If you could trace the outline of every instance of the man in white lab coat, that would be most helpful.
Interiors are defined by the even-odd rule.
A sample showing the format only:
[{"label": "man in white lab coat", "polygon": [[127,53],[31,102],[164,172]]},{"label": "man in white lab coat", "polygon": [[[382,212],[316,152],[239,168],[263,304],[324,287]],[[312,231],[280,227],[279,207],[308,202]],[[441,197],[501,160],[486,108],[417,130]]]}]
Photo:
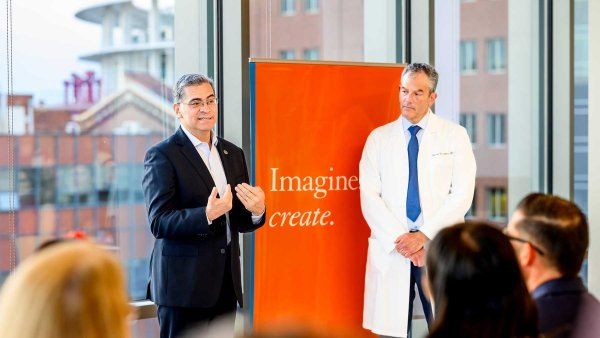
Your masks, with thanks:
[{"label": "man in white lab coat", "polygon": [[416,284],[428,324],[432,319],[432,309],[421,288],[421,274],[425,259],[426,244],[442,228],[462,221],[472,202],[474,192],[476,165],[470,141],[466,131],[463,127],[433,114],[430,109],[437,97],[436,88],[438,77],[436,70],[428,64],[414,63],[408,65],[403,72],[399,88],[400,118],[372,131],[366,142],[360,163],[361,204],[363,215],[371,230],[366,270],[363,322],[364,327],[379,335],[398,337],[407,337],[411,327],[412,309]]}]

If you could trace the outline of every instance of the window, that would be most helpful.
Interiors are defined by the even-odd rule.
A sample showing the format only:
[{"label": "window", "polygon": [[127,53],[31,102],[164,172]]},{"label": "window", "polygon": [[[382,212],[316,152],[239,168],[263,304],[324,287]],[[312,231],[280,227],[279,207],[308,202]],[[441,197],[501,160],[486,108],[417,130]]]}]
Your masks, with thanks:
[{"label": "window", "polygon": [[304,7],[305,11],[310,13],[314,13],[318,12],[319,2],[318,0],[305,0],[304,3]]},{"label": "window", "polygon": [[[19,209],[19,199],[17,194],[13,192],[11,187],[9,175],[9,168],[4,167],[0,169],[0,212],[10,211],[10,201],[12,197],[15,208]],[[13,184],[17,184],[14,181]],[[13,177],[15,174],[13,172]]]},{"label": "window", "polygon": [[37,171],[33,168],[21,168],[19,171],[19,179],[17,188],[19,192],[19,203],[21,207],[34,207],[36,204],[35,187],[35,183]]},{"label": "window", "polygon": [[471,206],[467,212],[467,213],[465,216],[465,218],[470,219],[475,218],[477,214],[477,190],[475,190],[474,193],[472,202]]},{"label": "window", "polygon": [[492,113],[488,115],[488,144],[491,146],[498,146],[505,145],[506,141],[506,115],[499,113]]},{"label": "window", "polygon": [[[62,18],[43,26],[25,28],[16,16],[14,35],[29,34],[37,38],[23,40],[23,49],[33,49],[41,41],[53,41],[52,36],[69,34],[74,31],[83,33],[70,39],[70,49],[49,48],[46,54],[25,59],[13,57],[15,69],[28,69],[37,74],[45,74],[34,79],[15,73],[19,94],[11,100],[14,124],[11,136],[6,128],[8,114],[0,114],[0,209],[0,288],[4,279],[23,258],[30,256],[39,244],[46,239],[65,236],[72,230],[84,231],[92,241],[115,248],[129,278],[129,292],[132,300],[145,299],[148,261],[153,245],[153,237],[148,228],[141,183],[144,156],[147,149],[175,131],[178,124],[173,117],[171,92],[174,84],[174,14],[173,1],[150,1],[147,5],[129,4],[131,10],[118,12],[119,19],[103,29],[101,23],[114,17],[116,5],[109,3],[96,6],[70,5],[63,1],[56,3],[23,4],[18,10],[25,17],[35,16],[39,12],[53,13]],[[120,136],[114,135],[121,126],[129,126],[130,134]],[[9,140],[14,143],[14,158],[6,157]],[[130,24],[152,15],[156,20],[143,20],[143,25]],[[0,103],[5,104],[9,101],[4,90],[0,96]],[[98,8],[94,17],[80,14]],[[15,217],[9,219],[11,204]],[[49,68],[53,69],[52,75],[43,71]],[[73,73],[78,68],[87,72]],[[79,60],[75,65],[67,60]],[[90,47],[97,50],[90,54]],[[0,87],[7,88],[3,81]]]},{"label": "window", "polygon": [[318,60],[319,58],[319,52],[317,48],[313,48],[311,49],[304,49],[303,54],[303,59],[306,60]]},{"label": "window", "polygon": [[475,144],[477,135],[476,134],[477,116],[473,113],[461,113],[460,116],[460,125],[464,127],[466,129],[469,136],[472,144]]},{"label": "window", "polygon": [[496,221],[505,221],[507,218],[507,198],[506,189],[501,187],[493,187],[487,189],[488,207],[488,219]]},{"label": "window", "polygon": [[280,59],[289,60],[295,59],[295,52],[292,50],[281,50],[279,54],[279,57]]},{"label": "window", "polygon": [[505,72],[506,68],[506,51],[505,40],[502,38],[495,38],[487,41],[487,68],[489,72],[494,73],[501,73]]},{"label": "window", "polygon": [[295,11],[295,0],[282,0],[280,1],[281,7],[281,14],[286,16],[293,15],[294,15]]},{"label": "window", "polygon": [[476,42],[473,40],[468,40],[460,42],[460,67],[461,73],[466,74],[470,74],[475,73],[477,68],[477,64],[476,59],[477,59],[476,46]]},{"label": "window", "polygon": [[167,56],[165,53],[161,53],[160,58],[160,67],[161,75],[160,79],[163,81],[166,79],[167,75]]}]

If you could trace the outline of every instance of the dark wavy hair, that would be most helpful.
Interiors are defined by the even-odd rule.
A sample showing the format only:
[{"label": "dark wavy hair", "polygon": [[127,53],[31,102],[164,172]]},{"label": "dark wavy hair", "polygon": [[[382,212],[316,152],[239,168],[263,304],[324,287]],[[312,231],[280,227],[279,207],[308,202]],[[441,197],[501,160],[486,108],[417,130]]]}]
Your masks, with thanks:
[{"label": "dark wavy hair", "polygon": [[492,338],[537,337],[537,313],[534,303],[529,294],[521,274],[515,254],[509,241],[500,230],[486,223],[468,222],[443,229],[430,243],[426,260],[428,279],[435,307],[436,319],[429,334],[429,338],[448,337],[483,337]]}]

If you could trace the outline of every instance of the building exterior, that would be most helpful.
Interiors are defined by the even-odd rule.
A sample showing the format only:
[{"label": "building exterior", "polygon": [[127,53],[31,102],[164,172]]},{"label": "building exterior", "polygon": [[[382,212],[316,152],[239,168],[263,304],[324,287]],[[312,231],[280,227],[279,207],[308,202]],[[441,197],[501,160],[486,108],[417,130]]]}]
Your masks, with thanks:
[{"label": "building exterior", "polygon": [[[0,153],[0,280],[0,284],[16,264],[31,254],[39,244],[48,239],[62,237],[74,231],[83,231],[94,241],[115,249],[126,268],[131,299],[145,299],[150,251],[154,240],[148,229],[141,185],[144,155],[147,148],[161,140],[178,126],[172,107],[173,61],[173,10],[160,10],[155,0],[149,10],[138,8],[130,1],[114,1],[109,3],[84,9],[75,14],[78,19],[102,25],[103,42],[99,52],[86,55],[81,59],[101,63],[100,78],[91,72],[82,75],[74,74],[64,82],[64,101],[62,105],[33,107],[31,95],[15,95],[12,99],[15,127],[12,136],[5,130],[0,130],[0,147],[6,150],[11,143],[14,156],[11,163],[8,151]],[[140,326],[141,336],[151,336],[151,326]],[[14,226],[8,220],[14,216]]]},{"label": "building exterior", "polygon": [[102,96],[106,96],[123,87],[126,81],[125,76],[127,72],[145,73],[169,86],[173,85],[174,56],[174,42],[173,35],[174,15],[172,9],[159,9],[158,0],[151,0],[151,8],[147,10],[136,6],[131,0],[118,0],[82,9],[74,15],[78,18],[87,22],[100,25],[102,29],[102,41],[99,51],[81,56],[82,60],[97,62],[101,65]]},{"label": "building exterior", "polygon": [[363,0],[357,0],[283,0],[279,1],[265,0],[253,0],[250,4],[250,57],[260,58],[316,60],[362,61],[364,53],[363,32]]},{"label": "building exterior", "polygon": [[[507,51],[508,25],[508,0],[497,1],[460,1],[460,44],[459,48],[460,72],[460,122],[467,130],[471,138],[478,167],[475,194],[470,216],[500,222],[506,222],[508,214],[507,206],[508,172],[508,142],[507,138],[508,114],[508,76]],[[480,22],[487,22],[483,26]]]}]

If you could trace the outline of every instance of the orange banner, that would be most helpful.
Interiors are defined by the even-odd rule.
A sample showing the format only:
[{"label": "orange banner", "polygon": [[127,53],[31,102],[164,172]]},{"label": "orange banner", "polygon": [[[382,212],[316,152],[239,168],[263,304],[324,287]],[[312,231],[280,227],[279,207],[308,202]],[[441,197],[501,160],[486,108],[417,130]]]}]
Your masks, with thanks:
[{"label": "orange banner", "polygon": [[252,112],[254,120],[254,136],[255,182],[265,190],[268,209],[267,223],[255,236],[253,320],[255,330],[260,331],[285,322],[339,332],[350,332],[354,335],[367,334],[362,325],[364,277],[369,229],[362,216],[359,197],[358,164],[366,138],[373,129],[399,117],[398,86],[403,68],[398,65],[366,64],[349,64],[254,61],[250,66],[252,89]]}]

